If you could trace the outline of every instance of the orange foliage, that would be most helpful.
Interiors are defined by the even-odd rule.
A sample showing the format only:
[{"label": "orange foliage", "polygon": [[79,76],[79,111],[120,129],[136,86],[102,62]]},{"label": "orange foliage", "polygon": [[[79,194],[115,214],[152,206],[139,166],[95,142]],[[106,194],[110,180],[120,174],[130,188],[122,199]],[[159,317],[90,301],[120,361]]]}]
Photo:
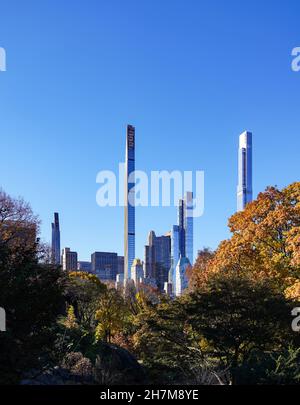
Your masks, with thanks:
[{"label": "orange foliage", "polygon": [[274,187],[270,187],[264,192],[259,194],[256,200],[248,204],[244,211],[234,214],[229,220],[229,226],[232,236],[229,240],[221,242],[213,258],[207,262],[201,258],[197,260],[193,270],[193,279],[197,281],[196,285],[203,283],[211,274],[221,272],[245,275],[255,280],[260,279],[267,279],[276,286],[282,289],[291,287],[299,280],[300,272],[300,182],[296,182],[281,191]]}]

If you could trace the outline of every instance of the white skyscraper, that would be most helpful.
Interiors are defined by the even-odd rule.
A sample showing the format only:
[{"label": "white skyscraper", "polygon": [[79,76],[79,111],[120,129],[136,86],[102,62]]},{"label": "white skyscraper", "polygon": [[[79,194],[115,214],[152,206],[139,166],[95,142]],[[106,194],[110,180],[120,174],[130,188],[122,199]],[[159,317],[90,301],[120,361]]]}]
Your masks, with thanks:
[{"label": "white skyscraper", "polygon": [[252,184],[252,132],[245,131],[245,132],[241,134],[239,138],[238,166],[238,177],[237,200],[237,211],[243,211],[247,204],[252,201],[253,197]]},{"label": "white skyscraper", "polygon": [[187,277],[186,272],[190,264],[189,260],[185,257],[180,257],[176,267],[175,278],[175,287],[173,284],[173,293],[175,292],[175,297],[181,296],[184,291],[188,286],[188,281]]},{"label": "white skyscraper", "polygon": [[138,288],[140,284],[144,277],[143,262],[139,259],[134,259],[133,263],[131,267],[131,277],[135,284],[136,288]]}]

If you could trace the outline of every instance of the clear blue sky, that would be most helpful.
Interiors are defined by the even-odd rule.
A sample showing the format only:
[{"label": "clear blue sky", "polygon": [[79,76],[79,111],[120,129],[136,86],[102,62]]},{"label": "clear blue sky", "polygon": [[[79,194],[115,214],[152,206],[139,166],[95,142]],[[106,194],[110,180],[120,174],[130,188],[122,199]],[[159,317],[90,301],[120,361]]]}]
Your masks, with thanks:
[{"label": "clear blue sky", "polygon": [[[90,253],[96,250],[123,252],[123,208],[99,208],[94,200],[98,186],[95,181],[98,170],[117,170],[118,163],[124,159],[126,123],[136,125],[137,146],[136,165],[141,170],[205,170],[205,215],[195,221],[195,251],[204,246],[215,248],[221,240],[228,237],[227,218],[235,211],[236,203],[238,134],[247,129],[254,132],[254,195],[269,185],[285,186],[299,178],[300,123],[299,118],[300,74],[291,70],[291,49],[300,45],[300,0],[229,1],[171,0],[63,0],[2,0],[0,16],[0,45],[7,51],[7,73],[0,72],[0,91],[1,187],[11,194],[24,196],[42,219],[42,238],[49,240],[53,211],[59,211],[61,218],[62,244],[78,251],[80,259],[89,259]],[[137,244],[136,255],[143,256],[143,249],[149,229],[164,234],[176,220],[176,210],[172,208],[139,208],[136,219]]]}]

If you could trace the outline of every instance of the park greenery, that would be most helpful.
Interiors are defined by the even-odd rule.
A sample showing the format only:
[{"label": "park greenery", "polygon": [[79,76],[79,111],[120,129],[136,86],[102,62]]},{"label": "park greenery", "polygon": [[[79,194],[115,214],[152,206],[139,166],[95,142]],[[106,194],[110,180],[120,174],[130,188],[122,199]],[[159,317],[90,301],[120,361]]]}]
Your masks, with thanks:
[{"label": "park greenery", "polygon": [[281,190],[271,186],[241,212],[234,214],[229,220],[230,238],[220,244],[216,251],[205,249],[199,252],[195,265],[188,270],[189,288],[180,298],[172,299],[148,286],[141,286],[138,291],[131,287],[125,291],[115,289],[113,285],[104,284],[94,275],[81,272],[66,273],[50,262],[49,248],[36,239],[39,232],[39,221],[28,204],[21,199],[15,199],[0,191],[0,306],[6,309],[7,331],[0,333],[0,383],[5,384],[210,384],[218,385],[237,384],[300,384],[300,335],[291,329],[291,310],[300,305],[300,182]]}]

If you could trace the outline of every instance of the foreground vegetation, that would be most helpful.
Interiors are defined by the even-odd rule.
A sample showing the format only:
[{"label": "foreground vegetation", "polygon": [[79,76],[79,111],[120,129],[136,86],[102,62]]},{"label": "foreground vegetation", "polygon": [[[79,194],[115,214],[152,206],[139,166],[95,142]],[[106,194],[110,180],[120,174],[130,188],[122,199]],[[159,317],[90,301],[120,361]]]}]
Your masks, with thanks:
[{"label": "foreground vegetation", "polygon": [[144,286],[137,292],[133,288],[121,292],[100,282],[95,276],[79,272],[66,274],[50,263],[47,247],[36,240],[39,224],[28,205],[21,200],[16,200],[1,192],[0,197],[0,307],[5,308],[7,315],[7,332],[0,334],[0,383],[5,384],[137,384],[141,383],[192,384],[300,384],[300,335],[291,330],[291,309],[300,305],[300,183],[294,183],[285,189],[269,188],[243,211],[232,216],[228,222],[233,237],[221,243],[215,253],[207,249],[199,253],[195,266],[189,270],[189,290],[181,297],[174,300],[159,294],[154,289]]}]

